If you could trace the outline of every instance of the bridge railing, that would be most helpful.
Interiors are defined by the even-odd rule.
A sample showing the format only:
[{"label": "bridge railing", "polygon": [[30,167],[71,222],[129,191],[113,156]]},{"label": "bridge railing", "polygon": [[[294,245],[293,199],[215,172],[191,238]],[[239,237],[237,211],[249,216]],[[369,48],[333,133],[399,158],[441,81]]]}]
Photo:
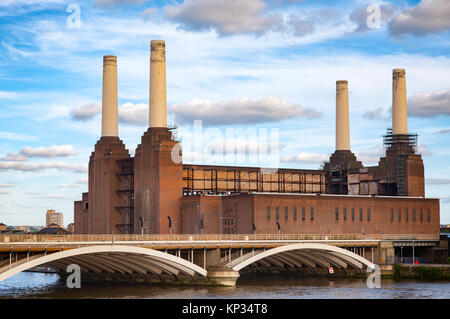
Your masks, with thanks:
[{"label": "bridge railing", "polygon": [[95,242],[152,241],[228,241],[245,241],[249,240],[258,241],[283,241],[287,240],[298,241],[316,240],[327,241],[332,241],[341,240],[345,241],[358,240],[439,240],[439,234],[343,234],[171,234],[99,234],[91,234],[80,235],[76,234],[68,235],[47,235],[25,234],[0,234],[0,243],[27,242],[31,242],[35,243],[42,242]]}]

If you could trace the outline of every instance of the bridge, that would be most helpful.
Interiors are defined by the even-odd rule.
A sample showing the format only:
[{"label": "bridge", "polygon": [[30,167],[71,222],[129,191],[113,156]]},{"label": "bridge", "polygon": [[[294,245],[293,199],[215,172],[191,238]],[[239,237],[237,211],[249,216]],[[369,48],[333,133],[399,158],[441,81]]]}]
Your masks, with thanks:
[{"label": "bridge", "polygon": [[418,238],[407,235],[306,235],[302,234],[268,235],[261,234],[237,235],[226,235],[0,235],[0,282],[16,274],[37,266],[44,265],[52,268],[62,276],[66,275],[67,266],[75,264],[80,267],[82,278],[89,280],[113,280],[151,282],[155,281],[200,282],[234,286],[241,273],[255,271],[273,272],[286,271],[298,271],[310,274],[325,274],[331,266],[335,272],[343,274],[366,274],[375,269],[374,265],[384,261],[384,257],[392,253],[392,240],[425,244],[434,242],[434,238]]}]

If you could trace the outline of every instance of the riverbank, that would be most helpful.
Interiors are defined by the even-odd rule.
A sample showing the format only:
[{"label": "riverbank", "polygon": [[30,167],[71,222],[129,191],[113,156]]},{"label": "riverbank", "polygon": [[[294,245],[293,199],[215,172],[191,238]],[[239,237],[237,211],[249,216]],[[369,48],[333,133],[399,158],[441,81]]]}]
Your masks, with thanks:
[{"label": "riverbank", "polygon": [[[393,265],[392,278],[399,280],[403,279],[426,280],[431,280],[450,281],[450,265],[446,264],[429,264],[425,265],[409,264],[408,265],[402,264]],[[385,273],[383,278],[387,278]]]}]

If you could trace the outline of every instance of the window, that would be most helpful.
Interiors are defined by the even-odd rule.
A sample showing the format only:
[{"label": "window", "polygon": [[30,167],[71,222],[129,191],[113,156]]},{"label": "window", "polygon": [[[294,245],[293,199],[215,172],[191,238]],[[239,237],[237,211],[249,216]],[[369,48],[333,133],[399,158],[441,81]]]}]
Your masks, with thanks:
[{"label": "window", "polygon": [[279,220],[279,207],[276,207],[276,220]]},{"label": "window", "polygon": [[405,212],[405,221],[408,222],[409,218],[409,217],[408,214],[409,216],[408,212],[409,214],[408,209],[406,209]]},{"label": "window", "polygon": [[392,208],[390,211],[390,221],[392,222],[394,218],[394,211]]},{"label": "window", "polygon": [[355,208],[352,208],[352,221],[356,220],[355,219]]},{"label": "window", "polygon": [[335,219],[336,221],[339,220],[339,208],[336,208],[335,211]]},{"label": "window", "polygon": [[362,221],[363,221],[363,210],[361,207],[359,210],[359,220]]},{"label": "window", "polygon": [[314,209],[312,206],[310,209],[310,219],[313,220],[314,220]]},{"label": "window", "polygon": [[371,219],[371,211],[369,207],[367,210],[367,220],[370,221]]},{"label": "window", "polygon": [[398,209],[398,222],[402,221],[401,220],[401,209]]},{"label": "window", "polygon": [[347,209],[345,208],[343,208],[343,220],[346,221],[347,217]]},{"label": "window", "polygon": [[430,213],[430,209],[427,209],[427,221],[430,222],[430,217],[431,219]]},{"label": "window", "polygon": [[270,209],[271,209],[269,205],[267,208],[267,220],[270,220]]},{"label": "window", "polygon": [[416,209],[413,209],[412,212],[412,221],[415,222],[416,220]]},{"label": "window", "polygon": [[296,220],[297,220],[297,209],[295,206],[293,209],[293,219]]},{"label": "window", "polygon": [[420,221],[423,222],[423,210],[421,207],[420,212]]},{"label": "window", "polygon": [[302,207],[302,220],[305,220],[306,219],[305,214],[305,209],[306,211],[305,207]]},{"label": "window", "polygon": [[285,207],[285,221],[289,220],[288,219],[288,207]]}]

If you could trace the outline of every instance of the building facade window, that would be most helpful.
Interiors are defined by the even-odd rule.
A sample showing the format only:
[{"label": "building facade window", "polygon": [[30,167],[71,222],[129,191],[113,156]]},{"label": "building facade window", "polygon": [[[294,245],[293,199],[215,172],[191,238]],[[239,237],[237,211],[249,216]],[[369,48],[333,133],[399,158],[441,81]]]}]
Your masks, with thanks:
[{"label": "building facade window", "polygon": [[336,221],[339,220],[339,208],[336,208],[335,211],[335,219]]},{"label": "building facade window", "polygon": [[394,211],[392,208],[390,211],[390,221],[392,222],[394,218]]},{"label": "building facade window", "polygon": [[295,222],[297,219],[297,207],[294,207],[293,210],[293,218]]},{"label": "building facade window", "polygon": [[398,209],[398,222],[401,222],[401,209]]},{"label": "building facade window", "polygon": [[427,209],[427,222],[430,222],[431,218],[431,216],[430,209]]},{"label": "building facade window", "polygon": [[361,207],[359,210],[359,220],[362,221],[363,221],[363,210]]},{"label": "building facade window", "polygon": [[270,220],[270,211],[271,209],[269,205],[267,208],[267,220]]},{"label": "building facade window", "polygon": [[371,219],[371,211],[369,207],[367,210],[367,220],[370,221]]},{"label": "building facade window", "polygon": [[310,209],[310,217],[311,221],[314,220],[314,209],[312,206]]},{"label": "building facade window", "polygon": [[409,213],[408,209],[405,209],[405,222],[408,222],[409,218]]},{"label": "building facade window", "polygon": [[356,220],[355,219],[355,208],[353,208],[351,209],[352,215],[352,221]]},{"label": "building facade window", "polygon": [[285,207],[285,221],[289,220],[288,219],[288,207]]},{"label": "building facade window", "polygon": [[305,220],[306,219],[306,215],[305,217],[306,214],[305,211],[306,211],[305,207],[302,207],[302,220]]},{"label": "building facade window", "polygon": [[415,207],[412,211],[412,221],[415,222],[416,220],[416,211]]},{"label": "building facade window", "polygon": [[345,208],[343,208],[343,220],[346,221],[347,217],[347,209]]},{"label": "building facade window", "polygon": [[421,208],[420,211],[420,222],[423,222],[423,208]]},{"label": "building facade window", "polygon": [[276,220],[279,220],[279,207],[276,207]]}]

